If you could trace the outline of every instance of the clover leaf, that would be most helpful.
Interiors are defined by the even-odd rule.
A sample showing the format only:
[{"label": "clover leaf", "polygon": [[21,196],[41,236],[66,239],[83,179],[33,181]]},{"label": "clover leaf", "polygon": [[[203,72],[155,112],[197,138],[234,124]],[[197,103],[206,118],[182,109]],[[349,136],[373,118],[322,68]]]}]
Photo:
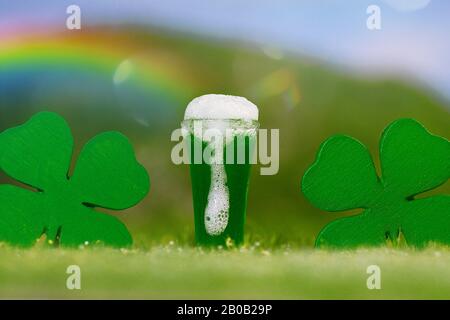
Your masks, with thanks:
[{"label": "clover leaf", "polygon": [[374,164],[367,148],[357,140],[344,135],[332,136],[321,145],[315,162],[307,171],[302,180],[302,192],[318,208],[328,211],[341,211],[359,208],[365,209],[360,214],[335,220],[324,227],[316,239],[316,246],[340,247],[345,248],[382,245],[388,240],[396,241],[401,233],[409,245],[422,247],[431,242],[450,244],[450,195],[440,195],[417,199],[416,195],[443,185],[450,177],[450,143],[447,139],[430,134],[421,124],[412,119],[400,119],[389,125],[383,132],[380,145],[381,177],[377,176]]},{"label": "clover leaf", "polygon": [[136,161],[132,147],[125,136],[117,132],[105,132],[94,137],[83,147],[77,161],[74,165],[73,174],[69,175],[72,160],[73,140],[70,130],[64,119],[54,113],[44,112],[37,114],[24,124],[7,130],[0,134],[0,169],[13,179],[28,186],[28,188],[6,184],[0,185],[0,240],[16,245],[29,246],[44,234],[48,239],[65,246],[75,246],[88,243],[101,243],[117,247],[127,246],[132,243],[132,238],[126,227],[116,217],[96,210],[97,207],[118,210],[126,209],[135,205],[146,195],[149,189],[149,178],[145,169]]}]

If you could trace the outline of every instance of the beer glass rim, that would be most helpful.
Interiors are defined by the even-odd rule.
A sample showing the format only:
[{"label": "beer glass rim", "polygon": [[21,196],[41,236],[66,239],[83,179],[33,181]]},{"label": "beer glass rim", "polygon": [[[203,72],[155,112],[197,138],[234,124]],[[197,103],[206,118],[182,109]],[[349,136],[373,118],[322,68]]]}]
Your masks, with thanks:
[{"label": "beer glass rim", "polygon": [[239,126],[237,126],[237,128],[250,129],[255,129],[259,128],[259,124],[260,125],[258,120],[250,119],[231,119],[215,118],[201,119],[193,118],[191,119],[184,119],[181,123],[182,127],[184,125],[188,125],[193,122],[196,121],[200,121],[208,123],[209,122],[227,122],[237,124],[242,124]]}]

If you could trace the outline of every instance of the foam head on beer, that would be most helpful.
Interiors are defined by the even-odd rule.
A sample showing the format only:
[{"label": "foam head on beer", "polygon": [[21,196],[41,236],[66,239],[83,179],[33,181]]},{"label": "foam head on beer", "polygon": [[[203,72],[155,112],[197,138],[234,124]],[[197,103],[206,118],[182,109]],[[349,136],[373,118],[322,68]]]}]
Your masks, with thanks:
[{"label": "foam head on beer", "polygon": [[[209,128],[221,129],[232,128],[236,133],[240,130],[238,123],[236,127],[224,120],[258,121],[258,110],[257,106],[243,97],[218,94],[208,94],[196,98],[189,103],[185,112],[185,120],[199,121],[204,120],[208,123]],[[222,234],[226,228],[228,224],[230,204],[229,191],[227,184],[227,175],[223,163],[212,163],[210,175],[211,182],[207,202],[204,214],[204,221],[206,232],[213,237]],[[215,147],[215,154],[222,158],[223,151],[220,147]]]},{"label": "foam head on beer", "polygon": [[258,110],[257,106],[245,98],[243,97],[218,94],[207,94],[193,99],[188,105],[185,112],[185,120],[194,119],[202,119],[206,120],[221,119],[250,120],[258,120]]}]

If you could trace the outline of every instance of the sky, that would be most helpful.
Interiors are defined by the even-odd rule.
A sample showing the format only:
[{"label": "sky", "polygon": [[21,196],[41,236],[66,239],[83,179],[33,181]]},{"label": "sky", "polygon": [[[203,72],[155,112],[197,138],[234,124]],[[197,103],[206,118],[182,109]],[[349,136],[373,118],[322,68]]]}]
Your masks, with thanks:
[{"label": "sky", "polygon": [[[38,28],[64,28],[67,16],[65,9],[72,4],[80,6],[82,14],[82,26],[133,24],[162,27],[216,38],[237,40],[261,47],[267,54],[281,57],[285,52],[316,57],[324,61],[343,66],[353,71],[373,74],[388,73],[415,79],[439,92],[443,96],[450,99],[450,0],[272,0],[95,0],[61,0],[57,1],[45,0],[36,1],[28,0],[0,0],[0,39],[30,26]],[[381,30],[369,30],[365,24],[369,15],[366,11],[369,5],[379,5],[381,16]]]}]

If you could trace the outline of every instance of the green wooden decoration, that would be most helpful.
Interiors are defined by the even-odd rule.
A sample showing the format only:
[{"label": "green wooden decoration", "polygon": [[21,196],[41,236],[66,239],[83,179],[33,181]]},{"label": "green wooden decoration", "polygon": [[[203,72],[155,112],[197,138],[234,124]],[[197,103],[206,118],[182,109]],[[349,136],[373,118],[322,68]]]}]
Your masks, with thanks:
[{"label": "green wooden decoration", "polygon": [[149,178],[145,169],[137,162],[131,145],[125,136],[117,132],[107,132],[97,135],[84,146],[73,169],[73,174],[69,175],[72,160],[73,140],[70,130],[64,119],[54,113],[43,112],[37,114],[24,124],[7,130],[0,134],[0,167],[8,176],[30,187],[26,188],[6,184],[0,185],[0,241],[23,246],[31,246],[44,235],[49,242],[67,246],[101,243],[105,245],[120,247],[131,245],[132,239],[126,227],[114,216],[96,211],[96,207],[118,210],[126,209],[135,205],[149,192]]},{"label": "green wooden decoration", "polygon": [[339,135],[331,137],[321,145],[315,162],[306,172],[302,181],[302,192],[318,208],[328,211],[341,211],[359,208],[365,209],[360,214],[335,220],[327,225],[319,234],[316,240],[316,247],[324,246],[342,248],[352,248],[360,246],[376,246],[386,244],[387,239],[395,243],[401,234],[410,246],[422,247],[432,242],[446,244],[450,244],[450,195],[440,195],[416,199],[417,195],[443,184],[450,178],[450,143],[447,139],[430,134],[421,124],[412,119],[400,119],[389,125],[382,134],[380,145],[381,178],[379,178],[368,150],[363,144],[349,136]]}]

